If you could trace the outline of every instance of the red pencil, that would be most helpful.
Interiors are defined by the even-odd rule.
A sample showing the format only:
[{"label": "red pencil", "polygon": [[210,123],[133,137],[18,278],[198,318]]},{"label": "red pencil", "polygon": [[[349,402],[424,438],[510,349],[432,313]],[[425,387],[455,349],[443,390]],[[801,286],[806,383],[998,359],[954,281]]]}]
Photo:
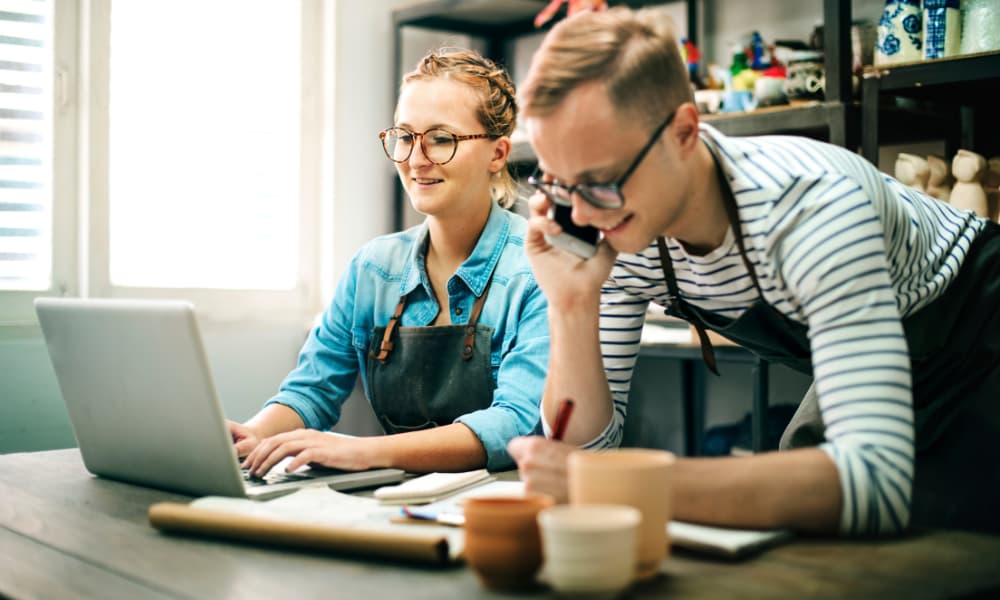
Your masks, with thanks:
[{"label": "red pencil", "polygon": [[560,404],[558,408],[552,433],[552,439],[559,442],[564,436],[569,420],[570,416],[573,412],[574,404],[573,400],[566,398]]}]

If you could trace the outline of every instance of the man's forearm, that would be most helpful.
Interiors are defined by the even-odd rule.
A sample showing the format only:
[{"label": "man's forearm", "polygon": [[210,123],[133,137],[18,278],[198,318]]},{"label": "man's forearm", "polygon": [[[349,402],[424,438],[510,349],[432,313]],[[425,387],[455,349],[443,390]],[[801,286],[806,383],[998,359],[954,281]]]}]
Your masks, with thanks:
[{"label": "man's forearm", "polygon": [[605,429],[612,416],[612,402],[602,360],[599,337],[599,305],[596,301],[592,307],[586,306],[567,311],[549,310],[550,331],[551,335],[549,368],[542,408],[543,417],[551,427],[554,423],[559,404],[565,398],[572,398],[576,406],[563,439],[570,444],[580,445],[591,441]]},{"label": "man's forearm", "polygon": [[836,466],[826,453],[818,449],[809,448],[780,452],[772,452],[749,457],[697,458],[678,459],[671,481],[672,518],[713,525],[752,528],[790,528],[798,530],[825,533],[835,532],[839,523],[842,503],[840,482]]}]

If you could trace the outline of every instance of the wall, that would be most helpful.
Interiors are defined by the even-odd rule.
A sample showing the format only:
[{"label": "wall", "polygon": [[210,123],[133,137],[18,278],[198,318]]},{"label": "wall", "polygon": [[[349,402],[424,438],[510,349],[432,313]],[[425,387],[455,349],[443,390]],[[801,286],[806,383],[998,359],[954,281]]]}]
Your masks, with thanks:
[{"label": "wall", "polygon": [[[327,59],[334,62],[337,76],[335,101],[328,116],[331,124],[324,133],[335,158],[324,183],[328,200],[323,209],[323,222],[329,224],[322,271],[326,298],[354,251],[366,241],[390,230],[392,214],[389,201],[394,172],[382,155],[374,134],[389,123],[392,112],[391,9],[409,0],[381,0],[377,2],[328,2],[337,18],[327,18],[327,28],[336,27]],[[72,447],[75,442],[40,333],[36,326],[0,326],[0,453]],[[203,338],[215,376],[215,382],[227,416],[241,421],[253,414],[272,393],[293,364],[307,328],[303,322],[202,323]],[[353,430],[364,431],[366,402],[353,401],[345,415],[346,422],[360,412]]]}]

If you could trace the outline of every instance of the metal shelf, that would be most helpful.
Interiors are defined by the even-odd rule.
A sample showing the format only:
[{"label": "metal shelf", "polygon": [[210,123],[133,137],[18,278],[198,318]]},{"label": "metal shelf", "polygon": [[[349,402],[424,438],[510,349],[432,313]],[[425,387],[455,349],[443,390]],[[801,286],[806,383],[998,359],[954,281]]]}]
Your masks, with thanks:
[{"label": "metal shelf", "polygon": [[[995,107],[1000,91],[1000,52],[989,52],[942,59],[876,67],[866,70],[862,83],[862,155],[870,161],[877,164],[879,144],[912,134],[913,125],[925,138],[935,132],[934,122],[944,123],[946,154],[950,156],[961,147],[989,155],[1000,153],[1000,143],[993,134],[998,124]],[[932,118],[916,123],[892,125],[893,114],[884,108],[883,99],[894,96],[918,100],[931,104],[925,111],[935,113]]]},{"label": "metal shelf", "polygon": [[[896,65],[873,67],[866,70],[864,77],[866,82],[877,78],[880,91],[917,98],[941,98],[953,99],[968,87],[975,87],[978,92],[987,91],[982,88],[992,85],[994,92],[1000,91],[1000,52],[990,52]],[[996,96],[989,98],[992,104],[996,102]]]}]

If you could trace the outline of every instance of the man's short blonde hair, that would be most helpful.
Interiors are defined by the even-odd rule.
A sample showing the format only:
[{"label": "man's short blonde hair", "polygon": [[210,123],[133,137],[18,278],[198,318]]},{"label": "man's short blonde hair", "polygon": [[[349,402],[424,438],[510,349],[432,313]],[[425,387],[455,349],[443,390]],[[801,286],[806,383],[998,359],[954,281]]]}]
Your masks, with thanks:
[{"label": "man's short blonde hair", "polygon": [[521,86],[522,113],[527,116],[544,116],[552,112],[572,90],[584,83],[599,81],[605,85],[611,101],[620,114],[643,119],[653,126],[679,105],[692,100],[693,95],[672,18],[662,8],[650,8],[634,11],[624,7],[616,7],[606,11],[582,13],[561,21],[546,35],[541,46],[534,56],[526,80]]}]

